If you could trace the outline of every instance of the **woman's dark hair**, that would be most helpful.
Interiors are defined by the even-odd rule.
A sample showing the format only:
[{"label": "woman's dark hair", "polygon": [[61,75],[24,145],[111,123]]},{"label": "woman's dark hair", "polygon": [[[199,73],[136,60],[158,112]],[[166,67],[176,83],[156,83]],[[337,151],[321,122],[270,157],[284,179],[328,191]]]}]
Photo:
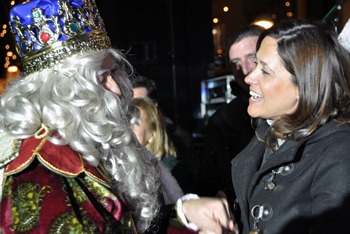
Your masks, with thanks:
[{"label": "woman's dark hair", "polygon": [[337,34],[322,24],[315,22],[299,20],[293,20],[279,23],[268,29],[261,34],[257,43],[257,52],[259,49],[262,41],[266,36],[271,37],[277,40],[278,52],[285,67],[291,75],[291,81],[298,87],[299,93],[299,102],[297,108],[293,113],[283,116],[272,125],[267,132],[265,139],[267,143],[270,147],[275,148],[276,138],[291,139],[298,141],[314,132],[318,127],[332,120],[342,123],[350,123],[350,62],[349,53],[339,43],[337,39]]}]

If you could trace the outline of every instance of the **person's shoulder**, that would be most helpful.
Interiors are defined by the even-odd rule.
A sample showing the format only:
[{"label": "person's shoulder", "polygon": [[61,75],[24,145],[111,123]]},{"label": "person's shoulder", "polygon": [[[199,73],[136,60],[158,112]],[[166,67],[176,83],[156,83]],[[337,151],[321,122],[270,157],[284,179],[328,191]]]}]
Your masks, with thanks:
[{"label": "person's shoulder", "polygon": [[[311,143],[325,140],[330,143],[335,141],[337,142],[345,140],[347,141],[350,137],[350,124],[348,123],[340,123],[336,121],[333,120],[320,127],[312,134],[311,134],[309,142]],[[350,143],[349,146],[350,148]]]},{"label": "person's shoulder", "polygon": [[239,121],[239,119],[248,115],[245,104],[238,98],[234,98],[231,102],[227,103],[221,105],[208,120],[208,124],[219,124],[223,122],[232,122]]},{"label": "person's shoulder", "polygon": [[164,165],[171,171],[172,171],[172,169],[180,162],[175,158],[170,156],[164,155],[161,160]]},{"label": "person's shoulder", "polygon": [[349,167],[349,173],[350,171],[350,159],[349,155],[350,151],[350,124],[340,124],[334,121],[330,121],[330,122],[323,126],[314,133],[310,137],[307,141],[307,147],[314,149],[313,152],[318,152],[318,155],[314,155],[314,153],[309,154],[315,156],[319,160],[320,160],[330,165],[331,161],[337,164],[337,162],[345,165],[346,163]]}]

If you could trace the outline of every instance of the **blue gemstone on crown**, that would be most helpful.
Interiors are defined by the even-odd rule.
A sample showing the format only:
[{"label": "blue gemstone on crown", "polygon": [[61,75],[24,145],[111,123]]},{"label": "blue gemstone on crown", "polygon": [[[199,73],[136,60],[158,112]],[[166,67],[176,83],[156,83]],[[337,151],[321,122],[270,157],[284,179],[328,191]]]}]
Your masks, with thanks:
[{"label": "blue gemstone on crown", "polygon": [[70,30],[73,32],[77,32],[79,29],[79,25],[77,23],[74,23],[70,24]]},{"label": "blue gemstone on crown", "polygon": [[23,50],[27,50],[27,46],[25,42],[21,42],[21,46]]},{"label": "blue gemstone on crown", "polygon": [[39,18],[40,17],[40,13],[36,12],[32,15],[36,18]]},{"label": "blue gemstone on crown", "polygon": [[96,18],[94,18],[94,22],[97,27],[99,24],[99,20]]}]

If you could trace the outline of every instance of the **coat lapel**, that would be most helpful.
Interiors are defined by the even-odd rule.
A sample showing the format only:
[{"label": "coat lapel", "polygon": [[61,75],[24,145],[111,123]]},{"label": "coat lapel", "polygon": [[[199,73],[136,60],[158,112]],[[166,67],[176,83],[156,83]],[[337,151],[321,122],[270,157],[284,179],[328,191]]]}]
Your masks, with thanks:
[{"label": "coat lapel", "polygon": [[240,206],[245,206],[247,203],[247,199],[246,195],[251,184],[251,179],[254,175],[255,172],[259,169],[264,151],[264,144],[255,137],[253,139],[243,151],[238,155],[235,158],[232,162],[232,167],[236,169],[232,169],[232,176],[233,186],[237,197],[239,201]]}]

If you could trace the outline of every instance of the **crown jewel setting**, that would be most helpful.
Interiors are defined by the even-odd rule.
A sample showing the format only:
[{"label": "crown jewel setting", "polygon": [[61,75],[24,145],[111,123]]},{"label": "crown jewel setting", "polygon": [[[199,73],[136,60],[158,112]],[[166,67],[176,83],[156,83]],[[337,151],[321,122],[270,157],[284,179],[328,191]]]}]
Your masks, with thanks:
[{"label": "crown jewel setting", "polygon": [[99,13],[94,0],[53,0],[49,1],[41,0],[34,1],[16,6],[11,10],[10,17],[10,28],[16,40],[16,46],[17,52],[22,58],[24,68],[27,74],[33,73],[48,68],[52,67],[68,57],[85,52],[97,51],[111,47],[111,43],[104,26],[104,23]]}]

